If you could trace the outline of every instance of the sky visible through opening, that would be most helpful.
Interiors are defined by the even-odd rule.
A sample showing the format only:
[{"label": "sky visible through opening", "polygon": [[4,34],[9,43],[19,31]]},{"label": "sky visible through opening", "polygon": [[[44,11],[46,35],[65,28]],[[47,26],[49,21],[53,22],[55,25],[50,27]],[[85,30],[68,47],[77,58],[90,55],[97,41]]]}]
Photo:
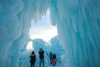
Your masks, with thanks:
[{"label": "sky visible through opening", "polygon": [[[34,39],[38,39],[36,38],[42,39],[46,42],[49,42],[51,38],[57,35],[57,27],[52,25],[52,24],[50,20],[50,12],[48,9],[46,15],[43,15],[40,20],[39,18],[36,23],[33,19],[31,22],[31,27],[29,33],[31,39],[33,40]],[[32,47],[32,43],[30,43],[27,45],[27,49],[34,49]],[[30,46],[29,47],[29,45],[30,45]]]}]

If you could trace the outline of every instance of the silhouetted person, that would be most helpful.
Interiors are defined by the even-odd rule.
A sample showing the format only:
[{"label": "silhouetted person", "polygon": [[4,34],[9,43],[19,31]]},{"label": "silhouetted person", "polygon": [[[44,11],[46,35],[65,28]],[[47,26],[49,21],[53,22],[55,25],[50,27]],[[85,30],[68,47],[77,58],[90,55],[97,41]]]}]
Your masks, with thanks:
[{"label": "silhouetted person", "polygon": [[56,54],[53,54],[52,60],[52,64],[55,65],[56,65]]},{"label": "silhouetted person", "polygon": [[52,64],[52,60],[53,56],[52,52],[50,52],[50,64]]},{"label": "silhouetted person", "polygon": [[40,63],[39,67],[41,67],[41,62],[43,66],[44,67],[44,50],[41,48],[40,47],[39,53]]},{"label": "silhouetted person", "polygon": [[31,67],[35,67],[34,66],[36,60],[36,56],[34,51],[33,50],[30,56],[30,59]]}]

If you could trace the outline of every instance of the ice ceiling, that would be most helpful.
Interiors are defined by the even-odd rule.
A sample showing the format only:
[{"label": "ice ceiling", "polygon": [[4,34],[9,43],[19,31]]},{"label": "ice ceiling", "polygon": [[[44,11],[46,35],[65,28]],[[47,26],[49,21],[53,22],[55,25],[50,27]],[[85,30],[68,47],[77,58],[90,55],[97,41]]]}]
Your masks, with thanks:
[{"label": "ice ceiling", "polygon": [[62,58],[62,61],[64,65],[64,67],[100,67],[100,27],[100,0],[0,0],[0,67],[18,67],[18,61],[20,53],[21,47],[23,47],[23,45],[26,45],[29,40],[29,30],[31,26],[31,21],[32,19],[37,20],[37,18],[41,18],[41,16],[45,15],[48,8],[50,9],[50,20],[51,20],[53,25],[57,25],[58,35],[64,49],[65,49],[65,53]]}]

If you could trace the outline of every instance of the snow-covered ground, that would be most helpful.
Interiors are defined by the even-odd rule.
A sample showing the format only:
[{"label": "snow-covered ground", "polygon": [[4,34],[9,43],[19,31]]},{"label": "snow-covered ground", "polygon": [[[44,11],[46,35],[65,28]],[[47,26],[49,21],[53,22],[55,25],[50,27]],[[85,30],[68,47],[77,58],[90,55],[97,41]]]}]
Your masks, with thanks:
[{"label": "snow-covered ground", "polygon": [[[50,64],[49,60],[45,62],[45,67],[64,67],[62,63],[61,62],[57,62],[55,66]],[[39,59],[37,57],[37,60],[35,64],[35,67],[39,67]]]},{"label": "snow-covered ground", "polygon": [[[21,57],[21,61],[20,59],[19,66],[17,67],[31,67],[30,60],[30,54],[27,54],[25,51]],[[45,59],[44,57],[45,61],[44,63],[45,67],[64,67],[61,61],[57,61],[56,65],[54,66],[50,64],[50,61],[48,55],[45,54]],[[39,67],[39,56],[40,55],[36,54],[36,58],[35,67]]]},{"label": "snow-covered ground", "polygon": [[[45,67],[64,67],[62,63],[57,63],[55,66],[50,64],[45,64]],[[39,64],[38,64],[36,65],[35,66],[35,67],[39,67]]]},{"label": "snow-covered ground", "polygon": [[64,67],[62,63],[57,63],[55,66],[49,65],[45,67]]},{"label": "snow-covered ground", "polygon": [[[55,66],[48,64],[49,65],[45,64],[45,67],[64,67],[62,63],[57,63]],[[27,66],[27,64],[21,66],[24,67],[31,67],[30,63],[29,62]],[[39,64],[35,64],[35,67],[39,67]]]}]

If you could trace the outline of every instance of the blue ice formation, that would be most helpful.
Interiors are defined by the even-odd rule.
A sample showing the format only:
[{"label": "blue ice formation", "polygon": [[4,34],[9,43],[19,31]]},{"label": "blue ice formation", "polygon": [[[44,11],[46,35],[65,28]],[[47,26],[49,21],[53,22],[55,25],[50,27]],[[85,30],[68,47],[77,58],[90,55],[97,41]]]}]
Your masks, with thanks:
[{"label": "blue ice formation", "polygon": [[31,24],[31,22],[29,22],[33,19],[36,20],[37,18],[41,18],[42,15],[46,14],[47,9],[51,10],[50,11],[51,20],[53,25],[57,25],[58,32],[58,36],[61,43],[65,51],[65,53],[62,57],[62,61],[65,67],[100,67],[100,30],[99,32],[100,26],[100,0],[0,0],[0,67],[18,67],[18,61],[20,52],[22,47],[27,44],[29,33],[28,34]]},{"label": "blue ice formation", "polygon": [[38,53],[40,48],[43,48],[45,53],[45,55],[47,55],[49,59],[50,53],[56,54],[57,58],[57,61],[61,62],[61,57],[64,53],[64,49],[62,47],[61,43],[59,41],[57,36],[56,36],[54,37],[50,40],[50,43],[47,43],[41,39],[35,39],[32,41],[33,45],[32,43],[33,47],[33,48],[37,55]]},{"label": "blue ice formation", "polygon": [[31,42],[34,44],[32,44],[35,52],[38,53],[41,47],[42,48],[44,49],[45,47],[45,43],[46,45],[45,41],[44,41],[41,39],[35,39]]},{"label": "blue ice formation", "polygon": [[[36,58],[37,60],[35,65],[40,65],[38,64],[39,62],[39,51],[41,47],[44,51],[45,56],[44,54],[45,58],[45,65],[50,64],[50,54],[52,51],[52,54],[56,54],[57,60],[57,62],[61,62],[61,57],[64,53],[64,49],[62,49],[62,47],[59,41],[57,36],[56,36],[52,38],[50,42],[51,43],[47,43],[43,40],[38,38],[39,39],[36,39],[32,40],[32,45],[34,52],[35,50]],[[30,57],[29,57],[32,51],[31,49],[30,51],[26,50],[26,46],[27,47],[25,44],[21,50],[19,58],[18,67],[24,67],[22,66],[27,67],[31,66],[30,65],[29,63],[30,61]]]},{"label": "blue ice formation", "polygon": [[57,57],[57,61],[61,62],[59,61],[61,61],[61,57],[64,53],[64,49],[63,49],[61,44],[59,40],[58,41],[58,36],[53,37],[50,41],[51,46],[50,47],[50,53],[51,51],[54,55],[55,53]]}]

